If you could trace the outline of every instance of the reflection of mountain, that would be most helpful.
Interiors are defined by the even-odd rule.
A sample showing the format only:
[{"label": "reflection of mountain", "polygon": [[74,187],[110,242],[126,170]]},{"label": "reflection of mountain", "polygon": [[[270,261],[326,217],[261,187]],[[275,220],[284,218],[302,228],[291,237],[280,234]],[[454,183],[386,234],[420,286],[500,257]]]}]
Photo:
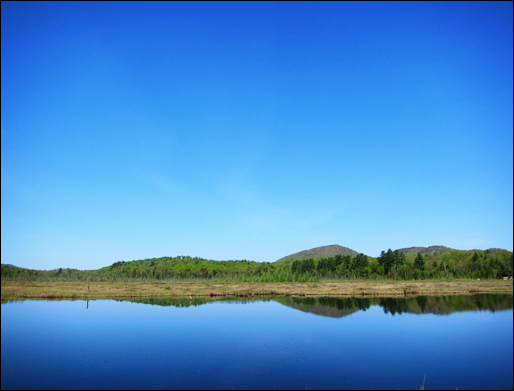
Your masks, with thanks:
[{"label": "reflection of mountain", "polygon": [[318,303],[315,298],[308,298],[304,299],[293,297],[287,297],[282,296],[278,297],[274,297],[273,300],[288,307],[299,310],[304,312],[327,317],[340,318],[347,316],[359,311],[358,307],[354,307],[345,309],[340,309],[335,306],[323,306]]},{"label": "reflection of mountain", "polygon": [[[425,296],[393,298],[324,297],[303,297],[277,296],[262,298],[255,298],[255,301],[275,301],[290,308],[304,312],[326,317],[341,318],[362,310],[367,310],[372,305],[377,305],[383,308],[384,312],[394,315],[404,313],[446,315],[456,312],[473,311],[494,311],[513,309],[513,295],[489,294],[477,294],[462,296]],[[144,304],[180,307],[198,306],[218,301],[205,297],[183,298],[144,298],[121,300]],[[227,297],[220,300],[243,304],[249,303],[254,300]]]},{"label": "reflection of mountain", "polygon": [[[138,298],[116,299],[116,301],[126,301],[135,303],[155,305],[164,306],[171,306],[179,308],[184,308],[192,306],[198,306],[215,302],[223,301],[234,302],[241,304],[245,304],[253,301],[248,299],[240,299],[232,297],[219,297],[214,298],[204,297],[195,297],[191,298],[185,297],[166,297],[162,298]],[[261,301],[269,301],[270,297],[258,300]]]},{"label": "reflection of mountain", "polygon": [[198,297],[191,299],[186,297],[174,298],[168,297],[170,298],[141,298],[119,299],[115,300],[120,302],[127,301],[135,303],[155,305],[164,306],[171,306],[179,308],[184,307],[197,306],[205,304],[213,301],[206,298]]},{"label": "reflection of mountain", "polygon": [[513,295],[479,294],[466,296],[422,296],[406,298],[364,298],[348,297],[344,298],[334,297],[301,298],[291,297],[274,297],[273,300],[287,306],[301,311],[323,316],[343,318],[360,310],[366,310],[372,305],[378,305],[382,307],[385,313],[389,313],[393,315],[401,313],[447,315],[455,312],[472,311],[492,311],[513,309]]}]

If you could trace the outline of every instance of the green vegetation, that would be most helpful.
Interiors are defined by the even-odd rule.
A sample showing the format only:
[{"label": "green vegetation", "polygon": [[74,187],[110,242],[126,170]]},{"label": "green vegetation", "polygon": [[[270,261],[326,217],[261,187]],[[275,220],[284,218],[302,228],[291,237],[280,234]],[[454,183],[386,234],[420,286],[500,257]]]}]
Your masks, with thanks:
[{"label": "green vegetation", "polygon": [[289,266],[279,266],[268,263],[259,263],[245,260],[233,261],[213,261],[200,258],[192,258],[188,256],[180,256],[176,257],[164,257],[126,262],[122,261],[114,263],[110,266],[95,270],[57,269],[46,271],[25,269],[1,264],[1,280],[24,281],[101,281],[109,282],[116,281],[171,281],[175,280],[227,282],[286,282],[305,281],[307,276],[301,276],[297,278],[291,274]]},{"label": "green vegetation", "polygon": [[1,264],[1,281],[84,281],[99,282],[158,281],[223,282],[246,283],[256,282],[263,283],[279,283],[310,282],[341,280],[422,280],[435,279],[452,281],[454,279],[494,279],[513,276],[513,253],[505,250],[465,251],[454,250],[442,253],[421,253],[405,255],[403,251],[390,249],[376,258],[369,257],[363,254],[351,255],[338,254],[332,257],[293,259],[274,263],[260,263],[246,260],[232,261],[215,261],[185,256],[156,258],[127,262],[121,261],[97,270],[56,269],[48,271],[27,269]]}]

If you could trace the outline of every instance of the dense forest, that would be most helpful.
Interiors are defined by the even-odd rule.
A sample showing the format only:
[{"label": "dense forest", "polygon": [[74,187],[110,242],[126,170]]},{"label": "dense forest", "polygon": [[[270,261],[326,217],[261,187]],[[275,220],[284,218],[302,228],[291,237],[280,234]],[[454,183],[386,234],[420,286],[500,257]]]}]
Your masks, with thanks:
[{"label": "dense forest", "polygon": [[57,269],[47,271],[21,268],[10,265],[1,265],[1,280],[30,281],[98,281],[183,280],[196,281],[211,280],[223,282],[233,281],[242,282],[311,282],[323,280],[382,279],[404,280],[421,279],[488,278],[492,279],[513,276],[513,253],[505,250],[493,249],[482,251],[462,251],[456,250],[444,253],[423,254],[419,253],[406,255],[402,251],[389,249],[376,258],[370,257],[363,254],[351,255],[339,255],[317,259],[309,258],[278,263],[260,263],[246,260],[226,261],[215,261],[185,256],[154,258],[127,262],[121,261],[97,270]]}]

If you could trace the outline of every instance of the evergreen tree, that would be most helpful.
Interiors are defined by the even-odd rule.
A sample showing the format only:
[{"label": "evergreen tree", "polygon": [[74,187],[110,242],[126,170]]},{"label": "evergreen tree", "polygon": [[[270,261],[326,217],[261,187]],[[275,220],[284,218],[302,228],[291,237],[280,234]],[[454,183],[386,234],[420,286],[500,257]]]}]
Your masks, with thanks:
[{"label": "evergreen tree", "polygon": [[383,267],[385,272],[383,273],[388,274],[390,270],[393,266],[395,262],[395,256],[392,250],[390,249],[389,249],[386,254],[383,250],[381,253],[381,255],[378,260],[379,265]]},{"label": "evergreen tree", "polygon": [[404,255],[403,251],[395,250],[394,253],[394,259],[395,257],[394,264],[397,271],[398,269],[398,267],[404,264],[405,264],[406,258],[405,253]]},{"label": "evergreen tree", "polygon": [[301,274],[302,270],[302,261],[300,260],[295,260],[292,265],[291,270],[292,274]]},{"label": "evergreen tree", "polygon": [[351,255],[348,254],[343,257],[343,261],[345,269],[349,269],[351,264],[352,259]]},{"label": "evergreen tree", "polygon": [[311,258],[307,258],[302,261],[301,270],[302,274],[309,274],[315,271],[315,264],[313,259]]},{"label": "evergreen tree", "polygon": [[366,267],[369,265],[368,258],[367,256],[361,253],[356,256],[354,262],[354,267],[357,271],[361,271]]},{"label": "evergreen tree", "polygon": [[325,261],[325,259],[320,259],[318,262],[316,269],[317,269],[318,273],[323,274],[326,268]]},{"label": "evergreen tree", "polygon": [[415,268],[420,270],[424,270],[425,266],[425,262],[424,258],[419,251],[415,260],[414,265]]}]

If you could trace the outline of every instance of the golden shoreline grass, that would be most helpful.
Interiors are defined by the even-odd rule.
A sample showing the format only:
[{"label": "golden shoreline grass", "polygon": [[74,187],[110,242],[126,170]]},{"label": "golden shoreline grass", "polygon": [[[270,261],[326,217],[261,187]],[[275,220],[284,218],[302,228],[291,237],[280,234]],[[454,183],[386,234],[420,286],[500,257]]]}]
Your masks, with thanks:
[{"label": "golden shoreline grass", "polygon": [[202,296],[212,297],[231,296],[240,297],[274,295],[301,296],[404,296],[427,295],[454,295],[484,293],[492,293],[513,294],[513,280],[464,280],[442,281],[437,280],[407,281],[383,281],[361,280],[359,281],[326,281],[314,283],[227,283],[191,282],[90,282],[89,289],[87,282],[20,282],[6,281],[1,283],[1,299],[5,300],[39,298],[44,299],[82,299],[119,298],[134,297],[138,298],[159,297],[185,297]]}]

